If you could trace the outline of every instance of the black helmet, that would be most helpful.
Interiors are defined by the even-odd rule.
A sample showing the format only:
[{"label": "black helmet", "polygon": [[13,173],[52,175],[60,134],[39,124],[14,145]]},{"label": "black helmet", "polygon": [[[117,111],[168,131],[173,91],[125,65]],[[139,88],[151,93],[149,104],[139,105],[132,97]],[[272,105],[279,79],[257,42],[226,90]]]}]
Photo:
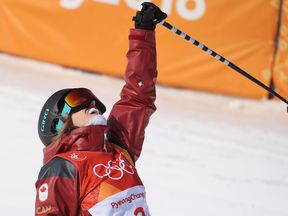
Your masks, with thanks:
[{"label": "black helmet", "polygon": [[[89,102],[89,103],[89,105],[93,99],[96,103],[96,107],[100,110],[102,114],[106,111],[106,107],[105,106],[90,90],[83,88],[71,88],[69,89],[63,89],[58,91],[51,96],[45,103],[40,113],[39,119],[38,122],[38,133],[41,140],[44,145],[47,146],[52,143],[53,139],[58,133],[56,126],[61,119],[58,117],[62,115],[64,119],[63,111],[64,107],[65,106],[63,105],[68,106],[66,102],[65,104],[65,99],[68,94],[77,89],[91,92],[91,98]],[[74,112],[79,110],[79,108],[74,110],[72,109]],[[83,106],[83,105],[81,107],[85,108]]]}]

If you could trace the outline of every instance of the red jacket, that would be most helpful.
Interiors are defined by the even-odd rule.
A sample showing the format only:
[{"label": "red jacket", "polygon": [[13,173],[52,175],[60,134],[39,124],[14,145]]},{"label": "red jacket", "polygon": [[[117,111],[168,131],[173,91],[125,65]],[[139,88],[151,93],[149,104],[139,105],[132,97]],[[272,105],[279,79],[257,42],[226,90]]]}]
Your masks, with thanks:
[{"label": "red jacket", "polygon": [[108,118],[108,126],[87,126],[76,129],[63,137],[58,147],[53,149],[51,144],[44,149],[44,165],[41,169],[36,183],[37,195],[36,200],[35,215],[81,215],[114,216],[135,215],[139,212],[146,216],[150,215],[146,202],[146,194],[145,189],[138,175],[134,165],[141,153],[144,137],[145,129],[148,124],[150,117],[156,109],[154,104],[155,98],[155,85],[157,76],[156,63],[155,32],[131,28],[129,38],[129,50],[127,54],[128,62],[124,78],[126,83],[121,92],[121,98],[114,106]]}]

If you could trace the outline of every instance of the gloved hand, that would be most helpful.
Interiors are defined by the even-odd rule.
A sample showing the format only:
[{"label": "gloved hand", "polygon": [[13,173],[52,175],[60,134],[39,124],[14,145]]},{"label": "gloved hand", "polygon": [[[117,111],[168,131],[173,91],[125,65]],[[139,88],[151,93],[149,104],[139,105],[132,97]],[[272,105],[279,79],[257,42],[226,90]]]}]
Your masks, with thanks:
[{"label": "gloved hand", "polygon": [[135,22],[135,28],[138,29],[143,29],[150,30],[154,31],[157,23],[159,23],[163,20],[167,18],[167,14],[163,12],[154,4],[150,2],[145,2],[141,4],[141,5],[138,9],[137,14],[136,12],[136,17],[132,17]]}]

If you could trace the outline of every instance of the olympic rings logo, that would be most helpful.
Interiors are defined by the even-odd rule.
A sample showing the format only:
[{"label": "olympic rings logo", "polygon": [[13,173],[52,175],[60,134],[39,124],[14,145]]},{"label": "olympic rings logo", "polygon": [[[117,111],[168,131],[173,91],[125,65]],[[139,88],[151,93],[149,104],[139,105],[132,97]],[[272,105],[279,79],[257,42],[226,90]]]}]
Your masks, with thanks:
[{"label": "olympic rings logo", "polygon": [[111,179],[114,180],[119,180],[123,177],[124,173],[125,172],[129,174],[134,174],[133,166],[126,161],[121,158],[122,156],[122,154],[120,154],[119,158],[115,161],[109,160],[107,166],[103,164],[98,164],[94,166],[93,170],[94,174],[100,178],[107,176]]}]

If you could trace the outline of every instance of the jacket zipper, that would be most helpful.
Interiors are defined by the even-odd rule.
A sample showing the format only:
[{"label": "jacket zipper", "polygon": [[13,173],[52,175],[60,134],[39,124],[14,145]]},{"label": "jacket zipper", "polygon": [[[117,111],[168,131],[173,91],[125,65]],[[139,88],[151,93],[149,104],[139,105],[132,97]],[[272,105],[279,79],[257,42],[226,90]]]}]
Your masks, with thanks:
[{"label": "jacket zipper", "polygon": [[105,131],[104,136],[104,149],[106,153],[107,151],[106,145],[107,137],[107,133]]}]

